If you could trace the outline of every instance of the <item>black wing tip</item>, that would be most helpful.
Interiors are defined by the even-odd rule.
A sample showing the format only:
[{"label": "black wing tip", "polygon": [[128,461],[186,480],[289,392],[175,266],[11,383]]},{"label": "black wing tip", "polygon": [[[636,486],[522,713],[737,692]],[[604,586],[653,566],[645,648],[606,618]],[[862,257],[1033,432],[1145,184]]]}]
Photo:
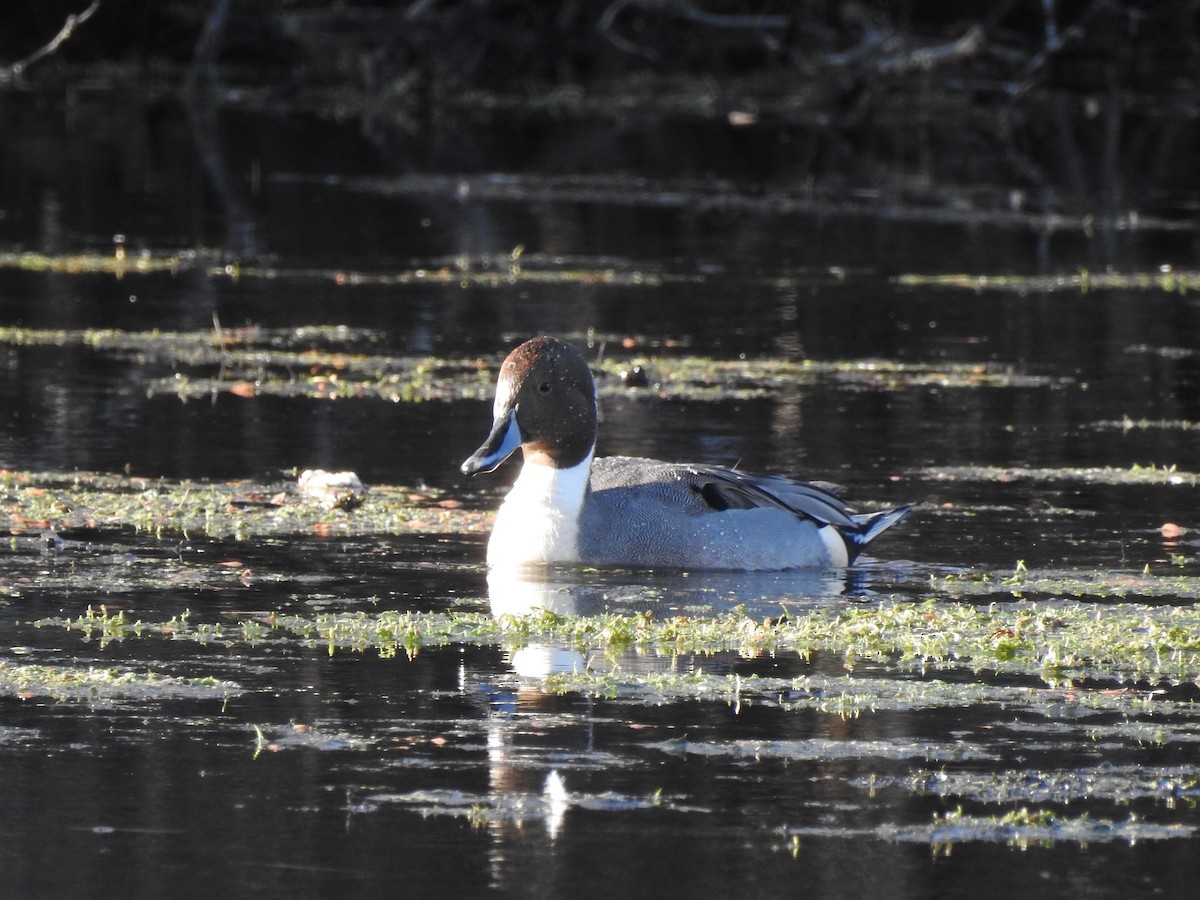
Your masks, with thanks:
[{"label": "black wing tip", "polygon": [[859,528],[848,536],[861,548],[873,540],[881,534],[907,517],[917,504],[905,504],[898,507],[871,514],[859,515],[853,517]]}]

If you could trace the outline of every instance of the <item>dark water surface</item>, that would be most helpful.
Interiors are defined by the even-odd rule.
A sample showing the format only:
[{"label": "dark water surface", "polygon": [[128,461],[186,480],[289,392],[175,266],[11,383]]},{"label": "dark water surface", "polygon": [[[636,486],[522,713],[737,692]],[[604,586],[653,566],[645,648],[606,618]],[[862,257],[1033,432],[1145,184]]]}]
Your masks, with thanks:
[{"label": "dark water surface", "polygon": [[[233,111],[220,116],[218,162],[186,105],[85,89],[70,99],[0,94],[0,250],[63,254],[190,250],[276,267],[279,277],[211,277],[202,265],[173,274],[71,274],[0,267],[0,326],[185,331],[333,324],[371,330],[376,354],[481,357],[490,364],[522,338],[542,331],[605,341],[604,354],[899,362],[946,372],[940,379],[843,378],[836,369],[759,396],[685,397],[634,391],[605,398],[600,451],[729,464],[843,483],[854,502],[924,504],[855,575],[577,578],[555,588],[488,585],[481,534],[231,539],[119,532],[93,544],[44,555],[23,535],[0,557],[0,663],[116,667],[236,682],[231,697],[0,695],[0,893],[10,897],[315,896],[644,896],[729,894],[833,897],[1194,896],[1199,888],[1195,679],[1167,687],[1160,715],[1079,707],[1071,688],[1039,680],[948,670],[937,678],[1038,692],[1037,703],[1004,694],[951,705],[882,703],[851,715],[718,698],[546,692],[542,677],[576,661],[561,647],[448,646],[394,659],[286,640],[224,646],[155,638],[99,643],[30,622],[111,602],[150,622],[192,611],[211,622],[270,612],[415,610],[648,609],[658,616],[745,604],[762,613],[923,596],[930,574],[1048,568],[1110,575],[1172,565],[1195,575],[1194,543],[1163,544],[1161,524],[1198,525],[1195,485],[1075,478],[1082,467],[1200,466],[1200,301],[1180,293],[903,286],[902,273],[1055,274],[1193,265],[1197,235],[1170,183],[1122,200],[1171,228],[1052,228],[971,216],[917,215],[900,199],[851,210],[758,206],[729,199],[803,192],[784,143],[813,135],[664,121],[652,134],[618,122],[522,122],[468,115],[382,148],[349,120]],[[491,405],[483,399],[418,403],[219,394],[187,402],[147,387],[176,368],[137,352],[0,344],[0,465],[11,470],[126,472],[146,478],[277,481],[296,466],[353,469],[367,482],[444,491],[473,508],[492,507],[512,471],[468,482],[456,467],[486,433]],[[642,283],[502,281],[498,284],[345,284],[320,272],[389,273],[423,266],[504,267],[518,245],[552,269],[647,274]],[[837,679],[849,675],[841,658],[727,655],[669,660],[628,655],[617,668]],[[934,827],[956,812],[992,818],[1025,808],[1175,831],[1078,832],[1025,839]],[[272,577],[218,588],[173,578],[111,594],[109,566],[198,565],[229,558]],[[863,689],[932,677],[867,663],[853,671]],[[816,184],[850,182],[844,197],[880,194],[862,173],[821,171]],[[937,475],[961,467],[1013,469],[1014,477]],[[1090,689],[1153,688],[1100,679]],[[520,179],[523,192],[499,197],[496,186]],[[554,181],[574,172],[611,182]]]}]

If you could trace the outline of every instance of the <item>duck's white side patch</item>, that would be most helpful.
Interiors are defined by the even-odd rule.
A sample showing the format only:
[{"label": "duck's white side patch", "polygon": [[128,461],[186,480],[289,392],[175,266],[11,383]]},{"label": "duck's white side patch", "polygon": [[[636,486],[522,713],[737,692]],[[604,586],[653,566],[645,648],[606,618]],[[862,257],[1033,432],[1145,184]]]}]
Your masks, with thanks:
[{"label": "duck's white side patch", "polygon": [[825,545],[830,560],[829,565],[834,568],[841,568],[849,565],[849,554],[845,538],[833,525],[826,525],[818,528],[818,533]]},{"label": "duck's white side patch", "polygon": [[574,467],[562,469],[525,462],[520,474],[500,508],[488,546],[487,560],[490,566],[548,562],[575,562],[578,558],[578,523],[588,484],[593,451]]}]

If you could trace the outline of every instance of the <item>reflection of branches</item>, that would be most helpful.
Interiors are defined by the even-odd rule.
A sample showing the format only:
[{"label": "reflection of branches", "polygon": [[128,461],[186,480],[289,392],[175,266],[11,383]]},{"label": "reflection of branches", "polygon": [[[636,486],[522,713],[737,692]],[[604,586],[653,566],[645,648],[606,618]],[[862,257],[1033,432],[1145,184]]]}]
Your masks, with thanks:
[{"label": "reflection of branches", "polygon": [[58,33],[46,44],[28,56],[6,67],[0,69],[0,83],[8,82],[20,76],[25,69],[58,50],[61,45],[71,37],[77,27],[88,20],[99,8],[100,0],[94,0],[82,13],[69,15]]},{"label": "reflection of branches", "polygon": [[617,33],[614,27],[616,17],[628,7],[647,7],[663,11],[680,19],[713,28],[728,29],[774,30],[789,28],[793,17],[785,15],[738,15],[711,13],[696,8],[683,0],[613,0],[597,22],[597,29],[611,43],[623,51],[652,58],[657,55],[650,49],[635,43]]},{"label": "reflection of branches", "polygon": [[214,68],[219,51],[222,37],[232,4],[232,0],[217,0],[212,11],[206,20],[204,27],[197,42],[189,75],[190,86],[195,87],[198,82],[210,82],[214,80]]},{"label": "reflection of branches", "polygon": [[[1077,87],[1094,81],[1099,59],[1109,56],[1118,82],[1153,78],[1168,92],[1194,83],[1194,62],[1200,51],[1190,17],[1199,0],[1076,0],[997,0],[973,14],[951,4],[830,3],[826,0],[757,0],[755,4],[694,0],[606,0],[602,3],[534,4],[513,0],[410,0],[401,11],[356,5],[287,5],[264,14],[262,4],[242,12],[261,30],[282,34],[306,57],[305,76],[325,70],[339,85],[356,76],[380,94],[380,108],[394,108],[396,99],[437,98],[465,88],[480,92],[527,94],[551,83],[591,91],[624,79],[683,78],[694,84],[699,73],[719,88],[723,79],[749,76],[746,91],[775,96],[789,91],[808,97],[831,92],[839,104],[859,96],[871,101],[873,89],[905,91],[915,80],[946,95],[980,93],[998,99],[1017,98],[1034,85],[1049,82]],[[212,9],[229,5],[227,0],[210,0]]]},{"label": "reflection of branches", "polygon": [[[635,41],[620,33],[617,24],[618,17],[630,9],[645,12],[658,12],[669,18],[714,30],[752,32],[776,49],[780,40],[767,33],[785,31],[797,25],[802,13],[782,14],[720,14],[699,9],[684,0],[611,0],[596,23],[596,30],[611,44],[626,53],[657,61],[661,57],[655,47]],[[985,43],[985,25],[972,25],[960,38],[949,43],[912,47],[911,42],[894,33],[867,26],[860,45],[846,52],[829,52],[823,57],[826,63],[834,67],[865,63],[880,74],[897,74],[913,69],[929,69],[941,63],[975,55]],[[859,14],[847,14],[857,22],[865,22],[869,17]]]},{"label": "reflection of branches", "polygon": [[627,7],[634,6],[650,7],[664,10],[684,20],[697,22],[706,26],[722,28],[755,29],[761,28],[774,29],[787,28],[791,23],[791,17],[786,15],[739,15],[712,13],[700,10],[681,0],[614,0],[602,15],[600,24],[602,29],[611,25],[616,16]]},{"label": "reflection of branches", "polygon": [[238,254],[248,255],[257,252],[255,221],[251,210],[230,175],[221,143],[218,122],[220,105],[216,87],[215,66],[233,0],[216,0],[198,41],[183,95],[197,150],[212,188],[225,212],[227,228],[226,241],[227,248]]},{"label": "reflection of branches", "polygon": [[1044,41],[1042,49],[1028,61],[1023,77],[1028,78],[1039,70],[1043,69],[1047,62],[1070,41],[1084,38],[1087,33],[1086,29],[1092,18],[1109,8],[1107,0],[1094,0],[1066,30],[1059,29],[1056,18],[1056,0],[1042,0],[1044,23]]},{"label": "reflection of branches", "polygon": [[942,62],[955,60],[975,55],[983,45],[985,38],[983,27],[976,25],[968,29],[963,36],[947,44],[918,48],[906,53],[881,60],[876,68],[882,73],[901,72],[911,68],[918,69],[929,69]]}]

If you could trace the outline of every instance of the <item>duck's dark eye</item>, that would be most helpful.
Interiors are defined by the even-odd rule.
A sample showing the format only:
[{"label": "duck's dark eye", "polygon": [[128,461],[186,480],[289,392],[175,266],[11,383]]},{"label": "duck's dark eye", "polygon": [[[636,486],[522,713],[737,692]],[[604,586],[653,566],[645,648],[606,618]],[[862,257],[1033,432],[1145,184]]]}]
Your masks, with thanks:
[{"label": "duck's dark eye", "polygon": [[551,389],[551,384],[548,380],[539,385],[539,391],[542,393],[549,393]]}]

